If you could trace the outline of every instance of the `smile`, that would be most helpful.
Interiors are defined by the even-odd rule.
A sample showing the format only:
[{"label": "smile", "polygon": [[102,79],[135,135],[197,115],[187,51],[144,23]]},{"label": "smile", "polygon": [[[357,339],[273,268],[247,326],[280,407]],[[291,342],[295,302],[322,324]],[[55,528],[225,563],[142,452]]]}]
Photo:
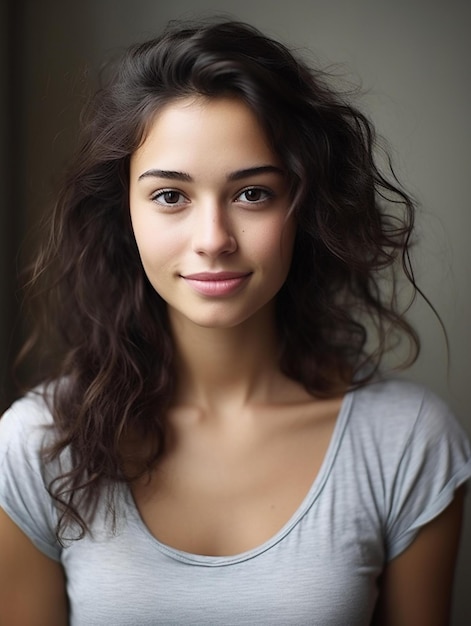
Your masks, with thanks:
[{"label": "smile", "polygon": [[226,296],[231,295],[238,291],[247,282],[252,273],[232,272],[217,272],[213,273],[206,272],[182,276],[185,281],[193,290],[202,295],[215,297],[220,296]]}]

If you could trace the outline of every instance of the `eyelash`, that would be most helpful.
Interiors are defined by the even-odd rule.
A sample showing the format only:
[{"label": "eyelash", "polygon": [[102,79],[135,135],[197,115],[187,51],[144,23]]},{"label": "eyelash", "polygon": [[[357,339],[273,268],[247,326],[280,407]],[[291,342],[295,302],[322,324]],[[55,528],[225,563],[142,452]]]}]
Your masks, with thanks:
[{"label": "eyelash", "polygon": [[160,190],[152,195],[151,198],[152,201],[165,207],[181,206],[182,202],[181,201],[172,203],[172,202],[166,203],[168,202],[159,202],[159,198],[163,197],[167,194],[174,194],[178,197],[183,198],[187,201],[186,197],[180,192],[174,189],[164,189]]},{"label": "eyelash", "polygon": [[258,186],[252,186],[244,189],[237,194],[236,199],[240,199],[241,196],[250,192],[260,192],[264,197],[261,199],[250,201],[251,200],[242,201],[246,204],[255,205],[262,204],[268,201],[273,198],[275,194],[270,190],[266,188]]},{"label": "eyelash", "polygon": [[[239,201],[246,205],[259,205],[264,203],[273,198],[275,194],[270,190],[264,187],[256,186],[250,186],[239,191],[235,197],[235,201]],[[152,195],[150,200],[165,207],[179,207],[183,204],[189,202],[185,195],[181,191],[170,188],[160,190]],[[250,192],[257,192],[264,196],[260,199],[254,200],[245,199],[247,200],[240,200],[241,196]],[[165,198],[166,193],[174,195],[178,198],[184,198],[184,201],[172,202],[162,202],[158,199]]]}]

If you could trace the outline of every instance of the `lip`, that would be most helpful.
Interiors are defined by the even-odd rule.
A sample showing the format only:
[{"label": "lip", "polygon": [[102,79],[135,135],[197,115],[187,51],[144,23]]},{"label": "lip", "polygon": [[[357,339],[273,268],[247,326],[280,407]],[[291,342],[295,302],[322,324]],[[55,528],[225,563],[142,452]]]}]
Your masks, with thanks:
[{"label": "lip", "polygon": [[182,275],[182,277],[191,288],[198,293],[205,296],[226,296],[231,295],[238,291],[247,281],[251,277],[251,272],[233,272],[223,271],[221,272],[204,272],[187,275]]}]

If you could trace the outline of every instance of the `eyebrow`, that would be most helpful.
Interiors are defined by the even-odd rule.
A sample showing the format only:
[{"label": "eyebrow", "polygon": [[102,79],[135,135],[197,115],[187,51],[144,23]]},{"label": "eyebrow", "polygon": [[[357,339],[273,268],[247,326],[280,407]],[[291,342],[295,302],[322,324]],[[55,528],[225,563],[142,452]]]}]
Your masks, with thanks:
[{"label": "eyebrow", "polygon": [[[279,175],[284,175],[284,171],[280,168],[272,165],[262,165],[243,169],[232,172],[227,176],[227,180],[231,182],[266,173],[275,173]],[[175,180],[185,182],[193,182],[193,178],[188,173],[172,170],[150,169],[141,174],[137,179],[140,180],[149,177],[159,178],[171,180]]]},{"label": "eyebrow", "polygon": [[279,175],[284,175],[284,171],[280,168],[272,165],[264,165],[238,170],[231,173],[227,176],[228,181],[235,181],[239,180],[253,176],[266,173],[275,173]]}]

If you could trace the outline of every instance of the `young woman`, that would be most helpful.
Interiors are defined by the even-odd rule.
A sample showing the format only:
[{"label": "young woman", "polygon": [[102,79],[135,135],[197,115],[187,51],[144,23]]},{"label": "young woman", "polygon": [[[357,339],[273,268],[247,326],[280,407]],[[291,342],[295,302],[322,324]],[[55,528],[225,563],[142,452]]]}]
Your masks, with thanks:
[{"label": "young woman", "polygon": [[47,243],[34,269],[33,292],[46,296],[46,324],[39,330],[59,356],[42,374],[42,383],[11,407],[0,423],[0,623],[8,626],[199,625],[338,625],[441,626],[447,624],[462,511],[462,486],[471,474],[471,452],[464,433],[439,398],[419,386],[379,374],[381,359],[400,332],[409,337],[414,355],[419,343],[396,303],[395,276],[402,272],[416,290],[408,254],[414,207],[408,196],[376,168],[374,132],[366,118],[286,48],[246,24],[223,22],[169,28],[160,38],[131,48],[89,109],[78,153],[60,192]]}]

